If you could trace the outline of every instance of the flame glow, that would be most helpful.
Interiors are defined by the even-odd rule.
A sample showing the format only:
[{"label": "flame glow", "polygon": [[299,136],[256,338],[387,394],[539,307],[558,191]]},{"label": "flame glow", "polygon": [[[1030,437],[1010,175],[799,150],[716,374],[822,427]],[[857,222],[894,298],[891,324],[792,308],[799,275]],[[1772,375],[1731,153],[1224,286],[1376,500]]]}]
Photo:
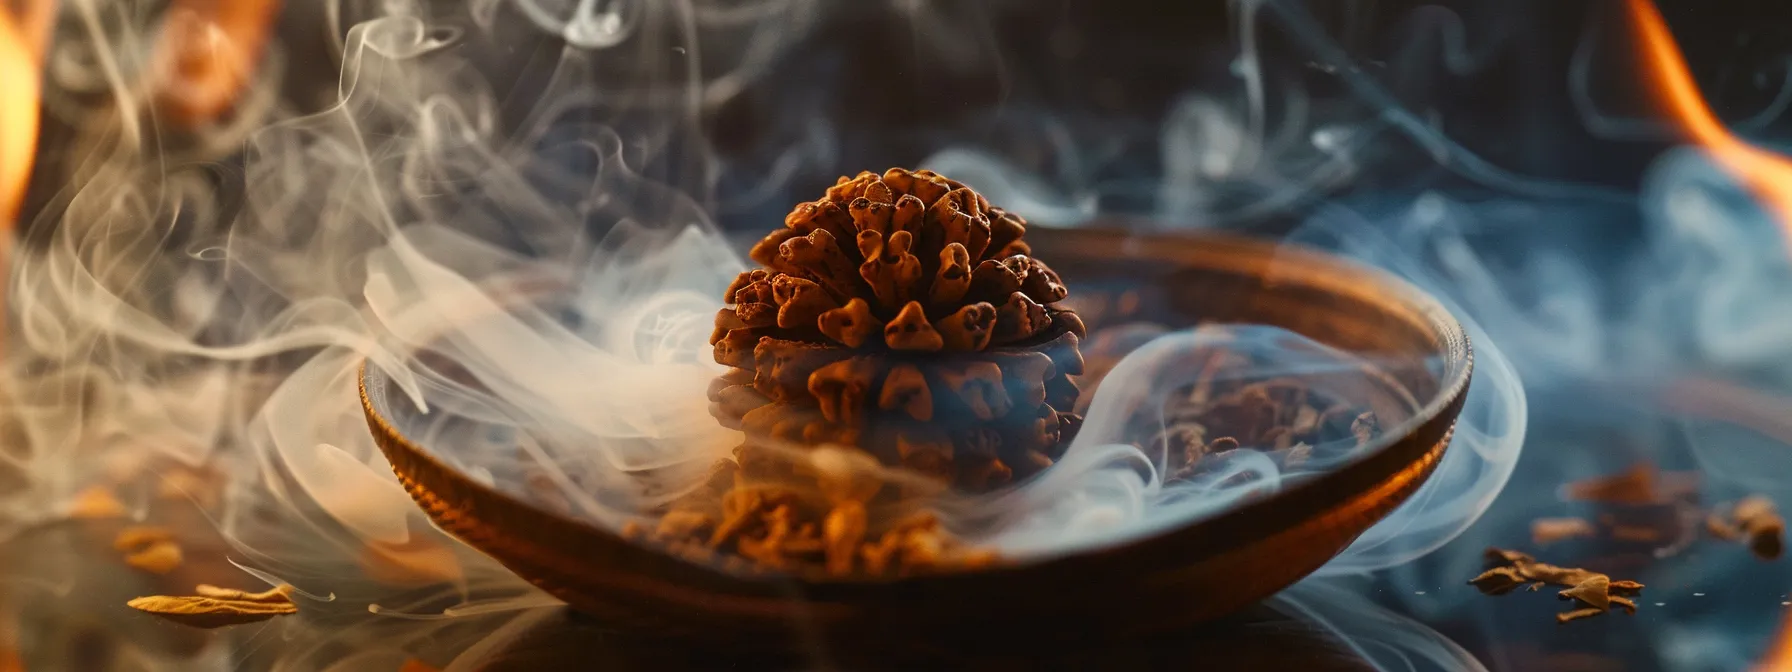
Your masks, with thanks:
[{"label": "flame glow", "polygon": [[1679,49],[1657,7],[1649,0],[1630,0],[1628,4],[1642,45],[1648,74],[1676,120],[1693,141],[1710,152],[1714,159],[1752,189],[1784,228],[1792,227],[1792,160],[1748,144],[1731,134],[1717,118],[1703,99]]},{"label": "flame glow", "polygon": [[[1777,220],[1783,231],[1792,232],[1792,160],[1748,144],[1731,134],[1716,117],[1702,97],[1681,52],[1657,7],[1649,0],[1630,0],[1628,4],[1641,44],[1648,73],[1680,127],[1720,165],[1749,187]],[[1792,670],[1792,619],[1786,619],[1767,654],[1756,669],[1763,670]],[[1735,410],[1746,415],[1746,409]]]},{"label": "flame glow", "polygon": [[188,124],[205,122],[216,118],[230,107],[247,84],[263,52],[268,30],[281,4],[278,0],[179,0],[170,11],[169,20],[158,42],[158,54],[163,65],[161,101],[177,120]]},{"label": "flame glow", "polygon": [[38,110],[42,84],[40,74],[46,32],[55,9],[48,0],[27,0],[17,16],[0,7],[0,226],[9,227],[18,214],[32,167],[39,125]]}]

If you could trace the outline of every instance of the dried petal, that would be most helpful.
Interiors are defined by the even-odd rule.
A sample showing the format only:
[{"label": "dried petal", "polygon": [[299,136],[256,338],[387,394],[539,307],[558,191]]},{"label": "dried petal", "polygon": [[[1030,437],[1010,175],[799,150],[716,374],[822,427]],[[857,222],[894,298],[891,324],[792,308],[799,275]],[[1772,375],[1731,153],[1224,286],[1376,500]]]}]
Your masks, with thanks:
[{"label": "dried petal", "polygon": [[123,517],[127,514],[126,508],[109,489],[101,486],[93,486],[83,490],[75,496],[69,506],[67,515],[71,518],[80,519],[99,519]]},{"label": "dried petal", "polygon": [[892,349],[929,352],[940,350],[944,345],[942,337],[933,328],[926,318],[920,303],[911,301],[901,311],[884,329],[884,340]]},{"label": "dried petal", "polygon": [[1707,519],[1707,529],[1715,537],[1727,540],[1746,540],[1753,554],[1760,558],[1769,560],[1778,558],[1783,552],[1784,523],[1771,499],[1755,494],[1740,501],[1730,508],[1727,519],[1714,513]]},{"label": "dried petal", "polygon": [[1597,574],[1588,577],[1571,588],[1558,592],[1558,598],[1577,600],[1589,606],[1598,608],[1602,610],[1610,608],[1610,601],[1608,591],[1610,581],[1608,577],[1602,574]]},{"label": "dried petal", "polygon": [[1373,441],[1380,431],[1378,419],[1372,411],[1365,411],[1352,420],[1351,431],[1359,448]]},{"label": "dried petal", "polygon": [[1532,526],[1532,535],[1534,543],[1541,545],[1546,545],[1570,538],[1594,536],[1595,531],[1590,522],[1579,518],[1544,518],[1533,521]]},{"label": "dried petal", "polygon": [[1608,593],[1614,595],[1619,595],[1634,596],[1640,593],[1645,586],[1638,582],[1630,580],[1619,580],[1617,581],[1610,581],[1608,585]]},{"label": "dried petal", "polygon": [[156,526],[130,526],[119,531],[114,540],[114,550],[126,552],[132,552],[141,550],[151,545],[162,542],[170,542],[174,540],[173,532],[167,528]]},{"label": "dried petal", "polygon": [[250,592],[238,589],[224,588],[207,584],[200,584],[195,587],[195,592],[198,596],[215,599],[270,604],[292,604],[290,596],[294,589],[291,585],[282,584],[260,592]]},{"label": "dried petal", "polygon": [[239,594],[243,597],[157,596],[140,597],[126,602],[128,606],[183,625],[208,629],[264,621],[276,616],[297,613],[297,606],[282,592],[252,594],[214,589],[217,594]]},{"label": "dried petal", "polygon": [[1494,595],[1501,595],[1509,592],[1525,584],[1526,580],[1512,567],[1496,567],[1486,571],[1470,580],[1469,583],[1485,594]]},{"label": "dried petal", "polygon": [[396,543],[374,540],[365,544],[359,558],[359,564],[368,577],[385,584],[397,586],[422,586],[452,583],[462,578],[462,569],[458,558],[450,546],[430,536],[414,533],[404,542]]},{"label": "dried petal", "polygon": [[1556,617],[1558,623],[1565,623],[1576,620],[1593,617],[1606,613],[1606,610],[1592,607],[1587,607],[1566,612],[1558,613]]},{"label": "dried petal", "polygon": [[180,567],[184,560],[184,555],[180,546],[172,541],[158,541],[125,556],[125,562],[135,568],[157,574],[167,574]]},{"label": "dried petal", "polygon": [[1282,468],[1291,470],[1305,465],[1310,460],[1312,452],[1312,446],[1303,442],[1290,447],[1284,455],[1282,461]]},{"label": "dried petal", "polygon": [[1572,501],[1589,501],[1620,504],[1647,504],[1687,498],[1696,492],[1696,480],[1691,476],[1659,473],[1649,462],[1638,462],[1622,473],[1588,479],[1569,484],[1564,490],[1563,498]]},{"label": "dried petal", "polygon": [[1707,532],[1717,539],[1728,541],[1735,541],[1743,538],[1742,531],[1717,514],[1712,514],[1706,518],[1706,526]]},{"label": "dried petal", "polygon": [[1535,562],[1535,558],[1521,552],[1490,547],[1484,551],[1484,558],[1489,566],[1508,566],[1531,563]]}]

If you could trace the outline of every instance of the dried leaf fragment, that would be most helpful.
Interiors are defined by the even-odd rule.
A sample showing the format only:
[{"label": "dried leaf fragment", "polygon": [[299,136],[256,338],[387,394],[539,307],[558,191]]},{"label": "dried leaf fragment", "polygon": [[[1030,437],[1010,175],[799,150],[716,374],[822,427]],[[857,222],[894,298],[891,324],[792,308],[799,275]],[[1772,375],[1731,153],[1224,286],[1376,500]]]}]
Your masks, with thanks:
[{"label": "dried leaf fragment", "polygon": [[406,542],[397,544],[377,540],[366,542],[357,560],[368,577],[385,584],[401,586],[416,586],[448,583],[458,580],[462,575],[461,566],[451,547],[442,542],[414,531]]},{"label": "dried leaf fragment", "polygon": [[102,519],[124,517],[128,511],[110,489],[100,486],[93,486],[80,491],[71,502],[68,512],[69,517],[79,519]]},{"label": "dried leaf fragment", "polygon": [[157,541],[124,557],[125,562],[135,568],[157,574],[167,574],[180,567],[184,560],[184,555],[180,546],[172,541]]},{"label": "dried leaf fragment", "polygon": [[1713,513],[1707,520],[1707,529],[1716,538],[1731,541],[1746,541],[1752,553],[1764,560],[1777,559],[1783,552],[1784,522],[1772,501],[1764,496],[1754,495],[1737,502],[1726,512]]},{"label": "dried leaf fragment", "polygon": [[1556,619],[1560,625],[1571,621],[1594,617],[1605,613],[1607,610],[1591,607],[1587,607],[1566,612],[1557,613]]},{"label": "dried leaf fragment", "polygon": [[1489,547],[1483,555],[1491,568],[1470,582],[1486,594],[1497,595],[1509,592],[1525,581],[1533,581],[1528,590],[1536,591],[1544,582],[1569,587],[1557,593],[1558,599],[1575,601],[1584,607],[1557,614],[1558,623],[1564,623],[1605,613],[1614,603],[1630,613],[1635,613],[1636,603],[1622,596],[1634,596],[1644,588],[1643,584],[1633,581],[1615,581],[1605,574],[1577,568],[1565,568],[1536,561],[1533,557],[1520,552]]},{"label": "dried leaf fragment", "polygon": [[1531,529],[1533,542],[1539,545],[1547,545],[1568,539],[1594,536],[1595,530],[1589,521],[1579,518],[1544,518],[1533,521]]},{"label": "dried leaf fragment", "polygon": [[261,593],[247,593],[243,591],[201,585],[196,588],[197,596],[151,596],[139,597],[127,602],[128,606],[179,624],[197,628],[208,629],[265,621],[277,616],[297,613],[297,606],[289,599],[290,586],[283,586]]},{"label": "dried leaf fragment", "polygon": [[1650,462],[1638,462],[1624,472],[1576,481],[1564,487],[1563,500],[1637,505],[1664,502],[1687,497],[1696,491],[1696,480],[1687,474],[1669,474],[1660,472]]},{"label": "dried leaf fragment", "polygon": [[1608,609],[1610,605],[1609,585],[1611,580],[1606,575],[1594,575],[1571,588],[1558,592],[1558,598],[1566,600],[1571,599],[1602,610]]},{"label": "dried leaf fragment", "polygon": [[154,526],[130,526],[119,531],[114,540],[114,549],[123,552],[136,552],[159,542],[173,541],[174,537],[172,531],[164,527]]},{"label": "dried leaf fragment", "polygon": [[1485,594],[1492,595],[1501,595],[1512,591],[1528,582],[1512,567],[1495,567],[1486,571],[1470,580],[1469,583]]}]

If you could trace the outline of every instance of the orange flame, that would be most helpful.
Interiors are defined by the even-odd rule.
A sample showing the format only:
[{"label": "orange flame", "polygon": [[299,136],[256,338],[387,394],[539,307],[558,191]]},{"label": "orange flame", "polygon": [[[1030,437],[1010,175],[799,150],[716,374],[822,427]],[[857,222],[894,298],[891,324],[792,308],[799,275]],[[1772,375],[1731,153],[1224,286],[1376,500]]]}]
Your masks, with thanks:
[{"label": "orange flame", "polygon": [[270,25],[281,3],[277,0],[178,0],[169,12],[167,24],[158,42],[157,52],[163,65],[163,78],[159,100],[176,120],[190,125],[214,120],[229,109],[249,82],[262,56]]},{"label": "orange flame", "polygon": [[[1792,160],[1747,144],[1730,133],[1715,116],[1701,96],[1682,55],[1657,7],[1649,0],[1629,0],[1628,5],[1637,30],[1647,71],[1671,113],[1694,142],[1706,149],[1715,160],[1752,190],[1765,208],[1775,215],[1792,245]],[[1755,670],[1792,672],[1792,616],[1789,616]]]},{"label": "orange flame", "polygon": [[1765,207],[1774,213],[1783,228],[1792,231],[1792,160],[1747,144],[1728,132],[1703,100],[1680,51],[1657,7],[1649,0],[1630,0],[1629,4],[1640,38],[1648,73],[1677,121],[1694,142],[1709,151],[1716,161],[1752,189]]},{"label": "orange flame", "polygon": [[17,13],[8,12],[6,4],[0,4],[0,235],[10,228],[19,212],[32,169],[38,133],[42,59],[54,6],[47,0],[40,2],[27,0]]}]

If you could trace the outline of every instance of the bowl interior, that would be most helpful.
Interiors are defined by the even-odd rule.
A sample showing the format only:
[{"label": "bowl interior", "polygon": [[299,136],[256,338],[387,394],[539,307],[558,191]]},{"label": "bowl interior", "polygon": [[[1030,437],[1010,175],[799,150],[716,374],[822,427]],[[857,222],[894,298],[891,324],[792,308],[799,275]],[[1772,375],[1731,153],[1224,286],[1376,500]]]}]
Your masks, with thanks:
[{"label": "bowl interior", "polygon": [[[1381,433],[1372,441],[1348,451],[1324,469],[1309,469],[1268,495],[1129,534],[1039,549],[1022,560],[1048,560],[1096,545],[1111,545],[1167,533],[1202,519],[1250,519],[1247,524],[1269,529],[1321,514],[1329,501],[1324,491],[1368,487],[1375,479],[1343,474],[1373,461],[1381,472],[1419,460],[1419,453],[1388,455],[1426,425],[1448,425],[1466,388],[1472,363],[1468,343],[1459,326],[1433,299],[1395,277],[1321,253],[1218,235],[1147,238],[1099,230],[1030,233],[1037,257],[1048,260],[1072,289],[1071,301],[1090,324],[1090,347],[1103,335],[1144,323],[1168,330],[1215,324],[1246,324],[1280,331],[1301,340],[1291,360],[1284,347],[1272,355],[1291,361],[1324,362],[1301,374],[1309,383],[1346,397],[1381,418]],[[426,413],[399,389],[387,373],[369,365],[364,376],[364,400],[376,433],[389,432],[392,446],[427,457],[485,497],[503,499],[587,534],[615,538],[627,518],[606,512],[601,491],[594,506],[569,500],[563,489],[581,487],[573,470],[565,472],[573,482],[546,482],[529,468],[530,454],[523,444],[543,440],[517,430],[501,400],[457,393],[441,403],[424,390],[433,407]],[[453,361],[425,356],[426,379],[457,381],[479,389]],[[1125,354],[1128,338],[1116,338],[1115,352],[1087,353],[1093,359]],[[1099,386],[1093,409],[1101,409]],[[691,423],[714,422],[698,416]]]}]

